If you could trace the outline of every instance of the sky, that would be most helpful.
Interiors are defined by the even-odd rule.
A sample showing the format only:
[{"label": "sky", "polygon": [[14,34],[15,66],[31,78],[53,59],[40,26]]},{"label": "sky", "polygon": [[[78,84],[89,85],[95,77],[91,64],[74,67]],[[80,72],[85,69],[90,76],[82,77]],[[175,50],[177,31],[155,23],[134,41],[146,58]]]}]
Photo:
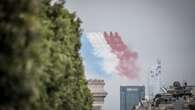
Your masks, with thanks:
[{"label": "sky", "polygon": [[85,33],[98,32],[117,32],[121,37],[125,45],[127,45],[129,50],[137,53],[138,57],[136,61],[139,68],[139,78],[129,80],[128,78],[121,77],[118,75],[112,75],[112,77],[108,78],[101,74],[93,74],[88,71],[86,74],[87,78],[100,78],[105,80],[106,84],[105,89],[108,93],[108,95],[105,100],[105,110],[120,110],[120,93],[119,89],[120,85],[146,85],[147,81],[147,74],[149,73],[151,66],[155,63],[157,59],[160,59],[162,63],[162,74],[163,84],[166,85],[171,84],[175,80],[181,81],[185,80],[190,84],[195,84],[195,67],[195,22],[195,0],[67,0],[66,6],[72,12],[76,12],[83,22],[81,26]]}]

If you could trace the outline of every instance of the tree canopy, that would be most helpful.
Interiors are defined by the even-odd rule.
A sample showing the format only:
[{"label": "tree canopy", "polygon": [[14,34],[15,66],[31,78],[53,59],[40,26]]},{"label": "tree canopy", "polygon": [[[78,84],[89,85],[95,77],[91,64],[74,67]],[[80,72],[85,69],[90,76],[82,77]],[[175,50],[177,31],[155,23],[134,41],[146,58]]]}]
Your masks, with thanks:
[{"label": "tree canopy", "polygon": [[79,52],[81,45],[80,41],[81,31],[80,27],[81,21],[74,13],[70,13],[64,6],[64,1],[62,0],[59,2],[51,4],[51,0],[1,0],[0,3],[0,75],[0,110],[92,110],[92,98],[89,90],[87,87],[87,82],[85,78],[82,61]]}]

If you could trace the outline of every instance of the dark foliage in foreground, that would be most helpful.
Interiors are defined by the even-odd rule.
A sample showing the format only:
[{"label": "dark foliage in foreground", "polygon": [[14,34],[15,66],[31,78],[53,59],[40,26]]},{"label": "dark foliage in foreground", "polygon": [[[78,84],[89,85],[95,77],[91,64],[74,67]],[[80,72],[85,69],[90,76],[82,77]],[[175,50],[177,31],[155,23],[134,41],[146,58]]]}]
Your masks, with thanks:
[{"label": "dark foliage in foreground", "polygon": [[79,54],[80,45],[80,36],[81,32],[80,25],[80,20],[76,17],[74,13],[70,13],[67,9],[64,8],[64,2],[62,1],[52,5],[50,4],[50,0],[1,0],[0,3],[0,110],[91,110],[92,98],[87,86],[86,80],[84,76],[84,72],[81,58]]}]

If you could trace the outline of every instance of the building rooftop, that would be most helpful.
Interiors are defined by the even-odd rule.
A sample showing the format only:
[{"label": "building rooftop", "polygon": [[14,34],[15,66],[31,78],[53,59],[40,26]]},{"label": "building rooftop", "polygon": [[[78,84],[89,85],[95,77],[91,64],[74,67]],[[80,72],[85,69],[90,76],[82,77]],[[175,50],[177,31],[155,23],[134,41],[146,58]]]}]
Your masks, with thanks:
[{"label": "building rooftop", "polygon": [[105,84],[104,80],[98,79],[89,79],[88,81],[88,85],[105,85]]}]

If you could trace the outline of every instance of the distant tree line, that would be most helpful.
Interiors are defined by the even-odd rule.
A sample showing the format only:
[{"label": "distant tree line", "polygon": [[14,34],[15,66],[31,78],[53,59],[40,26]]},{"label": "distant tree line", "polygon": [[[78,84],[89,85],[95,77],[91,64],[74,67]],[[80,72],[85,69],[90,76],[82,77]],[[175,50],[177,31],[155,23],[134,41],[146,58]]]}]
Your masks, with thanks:
[{"label": "distant tree line", "polygon": [[74,13],[70,13],[64,6],[64,0],[57,0],[59,1],[51,5],[51,0],[0,0],[0,110],[92,110],[92,98],[89,90],[87,87],[87,82],[85,78],[82,62],[79,52],[81,46],[80,39],[81,30],[80,25],[81,22]]}]

